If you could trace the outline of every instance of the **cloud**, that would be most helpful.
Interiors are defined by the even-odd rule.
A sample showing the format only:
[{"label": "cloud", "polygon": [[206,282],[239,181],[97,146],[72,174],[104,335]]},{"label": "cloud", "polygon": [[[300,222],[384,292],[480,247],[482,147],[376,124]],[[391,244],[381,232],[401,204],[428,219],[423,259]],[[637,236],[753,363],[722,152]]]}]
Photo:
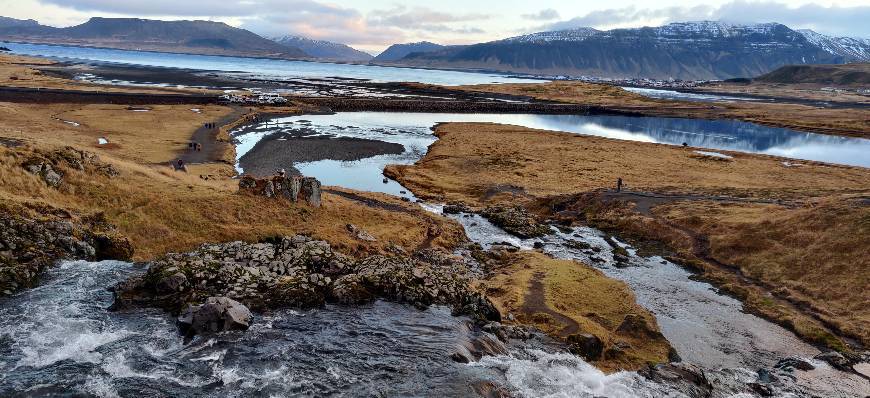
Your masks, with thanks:
[{"label": "cloud", "polygon": [[541,10],[537,13],[531,14],[525,14],[521,15],[522,18],[530,20],[545,21],[555,20],[560,19],[561,16],[557,10],[550,8]]},{"label": "cloud", "polygon": [[415,7],[411,8],[400,5],[388,10],[379,10],[373,11],[367,21],[371,26],[388,26],[413,31],[472,34],[478,34],[485,33],[482,29],[475,27],[457,26],[457,23],[488,20],[490,16],[486,14],[457,14],[437,11],[424,7]]},{"label": "cloud", "polygon": [[592,27],[600,29],[608,29],[625,27],[656,26],[674,22],[705,20],[719,20],[737,24],[746,24],[766,22],[778,22],[795,29],[810,28],[826,34],[870,37],[870,6],[861,6],[845,7],[833,6],[827,7],[816,4],[807,4],[796,7],[790,7],[783,3],[768,1],[756,1],[736,0],[717,7],[704,5],[692,7],[641,8],[632,6],[615,9],[596,10],[582,16],[537,27],[534,30],[560,30],[581,27]]}]

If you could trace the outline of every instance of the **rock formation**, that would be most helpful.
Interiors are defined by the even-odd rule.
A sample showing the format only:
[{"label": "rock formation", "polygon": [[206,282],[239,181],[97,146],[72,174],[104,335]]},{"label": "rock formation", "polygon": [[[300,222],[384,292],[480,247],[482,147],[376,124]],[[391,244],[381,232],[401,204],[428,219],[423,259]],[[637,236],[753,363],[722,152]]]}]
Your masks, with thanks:
[{"label": "rock formation", "polygon": [[234,330],[246,330],[249,326],[252,316],[249,309],[237,301],[224,297],[209,297],[204,304],[188,307],[178,319],[178,323],[184,333],[189,336],[197,334],[220,332]]},{"label": "rock formation", "polygon": [[320,207],[321,203],[321,184],[315,177],[307,177],[291,176],[287,177],[275,176],[263,179],[258,179],[251,176],[242,176],[239,182],[239,192],[243,194],[258,196],[263,196],[269,198],[283,199],[295,202],[303,201],[314,207]]},{"label": "rock formation", "polygon": [[491,320],[499,320],[499,314],[489,301],[469,286],[470,271],[463,259],[433,250],[425,250],[412,255],[372,256],[358,260],[334,251],[328,243],[300,236],[253,244],[237,242],[219,244],[207,244],[192,252],[171,254],[151,263],[147,272],[115,286],[115,309],[143,306],[156,306],[178,314],[189,305],[206,302],[210,297],[224,297],[235,300],[254,310],[285,307],[300,308],[318,307],[325,303],[360,304],[379,298],[411,304],[419,308],[435,305],[451,306],[455,313]]}]

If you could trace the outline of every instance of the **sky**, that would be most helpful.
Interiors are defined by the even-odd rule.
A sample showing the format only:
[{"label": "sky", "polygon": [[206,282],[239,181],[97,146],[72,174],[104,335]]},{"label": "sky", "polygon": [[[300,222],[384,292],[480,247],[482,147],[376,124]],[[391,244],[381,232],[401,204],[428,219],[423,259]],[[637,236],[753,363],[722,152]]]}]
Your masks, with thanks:
[{"label": "sky", "polygon": [[61,27],[79,24],[94,16],[111,17],[134,17],[165,20],[196,19],[219,21],[266,36],[296,35],[348,44],[356,48],[376,54],[392,44],[427,40],[443,44],[467,44],[494,40],[540,31],[587,27],[606,29],[662,25],[670,22],[708,20],[719,20],[732,23],[780,22],[794,28],[808,28],[824,34],[870,38],[870,0],[708,0],[703,2],[680,0],[651,0],[639,1],[611,0],[603,2],[552,0],[442,0],[438,1],[352,0],[338,1],[300,0],[0,0],[0,16],[36,20],[46,25]]}]

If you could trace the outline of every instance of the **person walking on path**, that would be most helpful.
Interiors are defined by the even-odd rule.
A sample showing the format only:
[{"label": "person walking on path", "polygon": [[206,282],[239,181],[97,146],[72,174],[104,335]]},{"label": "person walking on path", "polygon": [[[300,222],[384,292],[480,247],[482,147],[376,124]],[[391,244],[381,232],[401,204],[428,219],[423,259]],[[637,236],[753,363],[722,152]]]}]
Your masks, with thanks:
[{"label": "person walking on path", "polygon": [[621,177],[617,179],[617,180],[616,192],[621,192],[623,184],[623,181]]}]

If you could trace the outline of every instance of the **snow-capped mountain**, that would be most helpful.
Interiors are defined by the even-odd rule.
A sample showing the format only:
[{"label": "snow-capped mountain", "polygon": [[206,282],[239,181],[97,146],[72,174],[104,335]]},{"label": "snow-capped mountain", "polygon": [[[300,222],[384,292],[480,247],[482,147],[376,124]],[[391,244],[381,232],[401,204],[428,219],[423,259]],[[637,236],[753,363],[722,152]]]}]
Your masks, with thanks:
[{"label": "snow-capped mountain", "polygon": [[847,61],[847,57],[827,50],[807,39],[803,34],[777,22],[748,25],[738,25],[715,21],[673,23],[664,26],[602,31],[588,28],[536,33],[502,40],[439,51],[410,54],[398,62],[418,66],[464,68],[480,68],[499,71],[553,75],[579,75],[628,78],[721,79],[758,76],[785,65],[804,64],[841,63]]},{"label": "snow-capped mountain", "polygon": [[847,61],[870,62],[870,39],[847,37],[835,37],[824,35],[808,29],[797,30],[810,42],[833,54],[845,57]]},{"label": "snow-capped mountain", "polygon": [[502,40],[502,42],[529,43],[535,43],[561,41],[581,41],[602,32],[593,28],[583,27],[574,29],[555,31],[534,33],[510,38]]},{"label": "snow-capped mountain", "polygon": [[272,40],[283,45],[299,48],[309,55],[316,58],[338,61],[368,61],[372,59],[372,55],[355,49],[343,44],[320,40],[314,40],[299,36],[286,36],[278,38]]}]

